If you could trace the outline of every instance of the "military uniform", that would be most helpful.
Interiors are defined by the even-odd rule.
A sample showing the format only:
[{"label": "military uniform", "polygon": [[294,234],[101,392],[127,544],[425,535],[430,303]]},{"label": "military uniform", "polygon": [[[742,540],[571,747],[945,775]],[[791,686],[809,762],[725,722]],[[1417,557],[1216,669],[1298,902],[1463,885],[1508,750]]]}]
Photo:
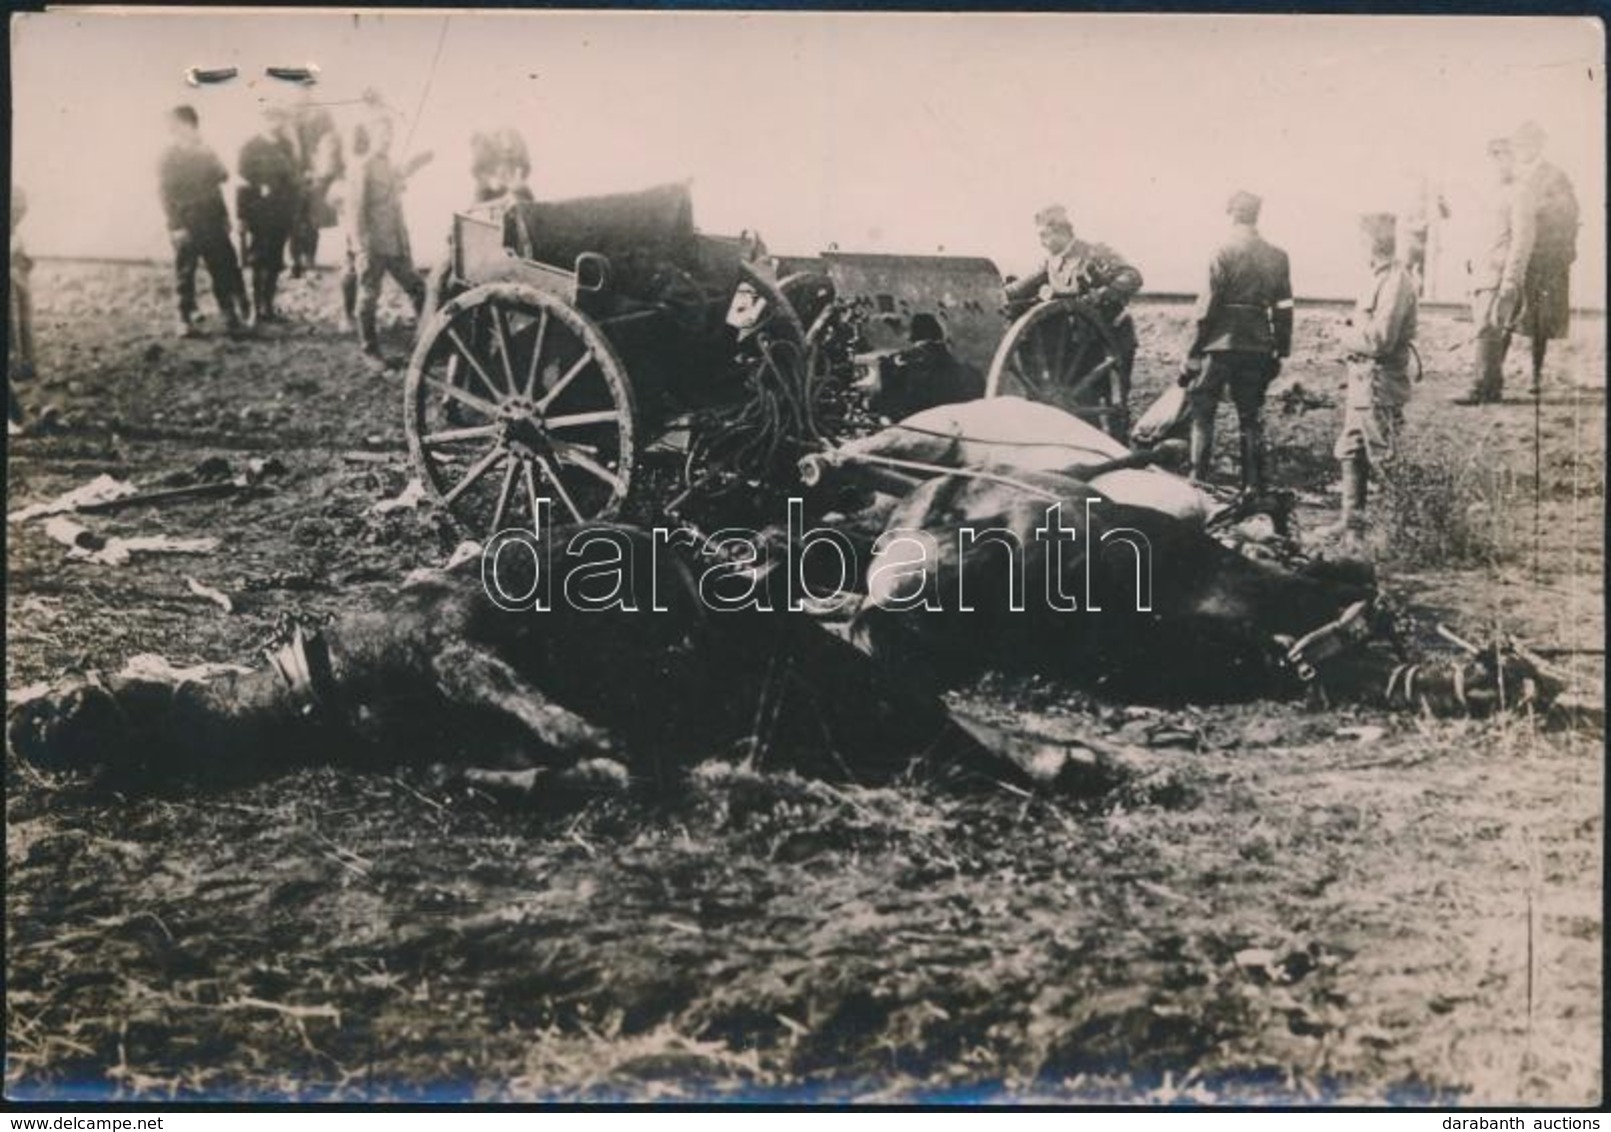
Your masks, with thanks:
[{"label": "military uniform", "polygon": [[297,214],[301,192],[301,173],[291,142],[282,136],[258,136],[247,141],[240,152],[238,170],[243,182],[237,193],[237,220],[249,237],[247,256],[252,276],[253,311],[260,320],[274,317],[274,303],[279,275],[284,270],[284,254]]},{"label": "military uniform", "polygon": [[1575,260],[1579,210],[1571,182],[1560,169],[1548,161],[1540,160],[1517,171],[1524,206],[1531,212],[1536,236],[1523,280],[1522,332],[1536,341],[1564,338],[1568,335],[1570,307],[1569,290],[1570,267]]},{"label": "military uniform", "polygon": [[1103,244],[1072,239],[1061,253],[1049,255],[1042,269],[1027,277],[1013,282],[1004,288],[1009,316],[1016,317],[1039,300],[1065,296],[1088,298],[1106,322],[1111,332],[1120,370],[1127,386],[1138,346],[1134,323],[1126,308],[1130,300],[1142,288],[1143,280],[1139,271],[1111,248]]},{"label": "military uniform", "polygon": [[230,176],[216,154],[200,141],[170,146],[159,160],[159,189],[167,225],[176,245],[176,288],[182,323],[188,326],[195,313],[195,274],[198,263],[205,262],[219,308],[228,323],[236,322],[236,300],[244,298],[240,268],[230,239],[228,214],[221,188]]},{"label": "military uniform", "polygon": [[1522,281],[1522,307],[1517,329],[1531,339],[1533,392],[1539,391],[1549,340],[1568,336],[1570,310],[1569,279],[1575,257],[1579,210],[1571,182],[1561,170],[1541,157],[1547,134],[1535,122],[1527,122],[1518,127],[1509,141],[1517,160],[1515,179],[1524,208],[1531,214],[1536,236]]},{"label": "military uniform", "polygon": [[1116,317],[1141,288],[1143,281],[1140,272],[1109,246],[1073,239],[1061,253],[1049,256],[1040,270],[1011,284],[1005,289],[1009,305],[1028,305],[1039,299],[1074,295],[1091,297],[1112,317]]},{"label": "military uniform", "polygon": [[1321,540],[1340,536],[1353,543],[1364,533],[1370,469],[1394,458],[1405,421],[1403,410],[1411,394],[1410,364],[1419,364],[1412,345],[1417,332],[1418,302],[1415,276],[1396,258],[1395,215],[1379,212],[1361,217],[1361,228],[1371,248],[1370,272],[1349,320],[1346,341],[1346,393],[1342,429],[1333,450],[1341,466],[1342,515],[1339,522],[1314,533]]},{"label": "military uniform", "polygon": [[[1477,256],[1472,261],[1472,315],[1475,328],[1475,383],[1470,394],[1461,403],[1498,402],[1502,397],[1504,361],[1518,317],[1523,284],[1536,238],[1536,218],[1524,195],[1510,177],[1502,175],[1499,191],[1486,210],[1486,233]],[[1508,142],[1494,142],[1489,151],[1502,157]]]},{"label": "military uniform", "polygon": [[13,432],[21,426],[23,418],[22,406],[16,395],[13,382],[35,377],[30,279],[33,263],[20,238],[18,228],[27,211],[26,195],[20,187],[13,183],[11,187],[9,272],[10,285],[7,381],[8,385],[8,422]]},{"label": "military uniform", "polygon": [[1228,211],[1241,213],[1229,239],[1213,254],[1206,284],[1196,303],[1193,334],[1187,349],[1188,397],[1193,419],[1192,475],[1205,480],[1211,464],[1214,420],[1223,391],[1228,389],[1240,423],[1242,486],[1254,492],[1263,484],[1262,410],[1268,385],[1279,371],[1279,360],[1290,355],[1294,309],[1288,253],[1264,240],[1248,216],[1256,217],[1259,201],[1250,194],[1237,194]]},{"label": "military uniform", "polygon": [[349,198],[351,237],[357,281],[357,318],[360,341],[367,352],[378,352],[376,320],[380,289],[388,274],[405,290],[417,314],[422,311],[426,286],[414,266],[401,200],[404,175],[383,152],[366,156],[356,170]]},{"label": "military uniform", "polygon": [[331,184],[342,175],[342,156],[339,136],[329,112],[319,107],[303,106],[295,111],[292,119],[297,161],[301,180],[296,212],[290,235],[290,246],[293,276],[299,276],[316,263],[320,229],[333,227],[338,219],[328,196]]},{"label": "military uniform", "polygon": [[1357,302],[1351,321],[1350,353],[1347,358],[1347,390],[1343,428],[1333,451],[1338,459],[1348,461],[1362,455],[1369,463],[1379,464],[1393,458],[1403,425],[1403,408],[1411,396],[1410,370],[1419,314],[1414,279],[1403,265],[1391,259],[1378,259],[1372,263],[1371,276]]}]

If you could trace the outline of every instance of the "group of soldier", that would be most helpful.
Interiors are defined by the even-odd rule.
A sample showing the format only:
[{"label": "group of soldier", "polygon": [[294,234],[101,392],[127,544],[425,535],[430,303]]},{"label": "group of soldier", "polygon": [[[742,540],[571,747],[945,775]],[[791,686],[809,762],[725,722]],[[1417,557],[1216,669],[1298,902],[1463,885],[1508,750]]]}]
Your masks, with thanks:
[{"label": "group of soldier", "polygon": [[[392,364],[383,356],[376,322],[381,289],[388,276],[404,291],[418,317],[427,302],[428,282],[418,273],[401,201],[409,177],[433,158],[428,152],[400,162],[392,157],[396,116],[373,91],[364,93],[357,121],[343,133],[323,106],[308,101],[290,106],[271,104],[263,111],[260,128],[238,151],[233,226],[225,192],[233,176],[202,135],[199,114],[189,105],[176,106],[165,115],[170,141],[158,160],[159,197],[174,258],[177,334],[187,339],[200,335],[196,289],[197,268],[205,267],[224,330],[234,337],[286,319],[278,305],[280,279],[288,264],[294,279],[315,268],[322,230],[339,228],[343,239],[342,318],[372,368],[384,370]],[[29,381],[34,369],[30,275],[32,264],[17,230],[28,209],[22,187],[12,185],[8,359],[8,432],[16,436],[24,428],[24,410],[13,383]],[[531,200],[529,151],[519,132],[508,129],[472,135],[470,168],[475,204]]]},{"label": "group of soldier", "polygon": [[[240,149],[234,216],[241,257],[237,260],[224,193],[231,174],[202,138],[195,109],[179,105],[167,115],[171,142],[159,160],[159,192],[175,257],[179,336],[196,335],[195,273],[204,262],[224,325],[231,334],[284,319],[276,304],[288,249],[293,277],[315,265],[320,230],[341,225],[344,234],[343,315],[368,355],[379,356],[375,317],[383,278],[392,276],[420,309],[425,286],[415,270],[400,199],[407,176],[430,156],[400,168],[391,159],[392,119],[379,105],[343,140],[328,111],[312,103],[292,108],[272,104],[263,111],[261,129]],[[251,275],[249,295],[242,267]]]},{"label": "group of soldier", "polygon": [[[1201,483],[1211,475],[1217,408],[1227,392],[1239,419],[1241,487],[1250,496],[1265,491],[1263,411],[1268,390],[1292,350],[1294,307],[1288,255],[1259,234],[1260,197],[1240,190],[1226,204],[1231,232],[1211,256],[1206,285],[1198,295],[1179,373],[1181,424],[1189,428],[1191,477]],[[1518,332],[1531,340],[1533,393],[1539,395],[1548,342],[1567,335],[1570,306],[1568,283],[1577,238],[1578,208],[1570,182],[1560,169],[1542,158],[1546,134],[1529,121],[1488,146],[1499,185],[1481,258],[1471,262],[1476,339],[1475,384],[1457,405],[1479,405],[1501,401],[1503,364],[1510,341]],[[1334,448],[1342,479],[1342,518],[1320,535],[1355,542],[1363,534],[1370,471],[1391,462],[1403,431],[1404,411],[1421,364],[1415,349],[1424,244],[1413,230],[1399,249],[1400,217],[1380,212],[1362,215],[1359,224],[1369,270],[1348,324],[1344,353],[1346,379],[1343,424]],[[1047,258],[1043,270],[1005,288],[1009,315],[1040,299],[1063,295],[1080,296],[1105,320],[1121,367],[1129,371],[1137,346],[1134,325],[1125,307],[1142,286],[1141,274],[1110,247],[1077,238],[1065,208],[1051,205],[1034,217]]]},{"label": "group of soldier", "polygon": [[[289,249],[293,275],[300,276],[315,262],[320,231],[337,223],[330,189],[345,174],[342,147],[329,113],[315,105],[292,111],[276,105],[264,110],[261,129],[240,148],[237,164],[239,180],[235,195],[235,221],[239,242],[239,261],[222,188],[231,181],[228,169],[201,137],[199,117],[191,106],[177,106],[168,115],[169,144],[158,165],[159,191],[169,238],[174,250],[180,336],[196,335],[195,275],[198,265],[205,264],[223,321],[232,332],[282,319],[276,307],[279,281]],[[250,275],[249,295],[242,268]]]},{"label": "group of soldier", "polygon": [[1473,318],[1478,328],[1475,384],[1460,404],[1483,404],[1502,400],[1503,364],[1513,335],[1519,332],[1530,339],[1533,394],[1539,393],[1548,342],[1567,335],[1570,311],[1569,278],[1576,251],[1579,211],[1573,187],[1564,172],[1543,157],[1546,135],[1536,123],[1527,122],[1511,136],[1493,139],[1487,147],[1498,189],[1479,258],[1473,261]]},{"label": "group of soldier", "polygon": [[[198,264],[205,263],[225,328],[232,333],[284,319],[275,302],[288,251],[294,278],[314,266],[321,228],[342,228],[345,263],[341,281],[343,319],[371,363],[384,366],[376,323],[381,288],[388,276],[403,290],[418,316],[425,304],[427,284],[416,268],[401,198],[409,178],[433,157],[428,151],[401,162],[393,157],[396,118],[371,91],[362,101],[366,109],[344,139],[327,110],[311,102],[290,108],[271,104],[263,113],[261,130],[240,149],[235,209],[238,260],[223,191],[231,175],[202,137],[194,108],[180,105],[168,114],[171,143],[159,161],[160,195],[174,252],[180,336],[196,335],[195,275]],[[528,199],[529,156],[518,133],[504,131],[472,138],[472,170],[478,201],[505,195]],[[242,268],[250,274],[249,296]]]}]

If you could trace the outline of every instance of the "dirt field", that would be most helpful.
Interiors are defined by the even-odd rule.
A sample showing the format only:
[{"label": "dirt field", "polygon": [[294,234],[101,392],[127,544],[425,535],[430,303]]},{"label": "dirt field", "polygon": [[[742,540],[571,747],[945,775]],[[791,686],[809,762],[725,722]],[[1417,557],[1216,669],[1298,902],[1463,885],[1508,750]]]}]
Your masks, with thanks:
[{"label": "dirt field", "polygon": [[[1602,736],[1541,732],[1524,717],[1479,724],[1284,704],[1165,711],[1097,703],[1061,688],[990,680],[961,697],[977,710],[1051,736],[1092,733],[1173,753],[1167,769],[1094,804],[843,788],[707,764],[688,796],[650,809],[617,802],[559,816],[518,813],[416,777],[313,771],[212,796],[106,797],[7,760],[7,1095],[21,1098],[652,1099],[1599,1104],[1602,1087]],[[405,486],[400,375],[371,376],[335,324],[334,279],[287,283],[290,324],[251,341],[173,340],[165,269],[44,263],[35,274],[42,379],[21,391],[30,405],[58,404],[57,424],[8,447],[8,511],[107,473],[144,484],[217,458],[278,457],[287,470],[257,494],[80,517],[96,533],[218,537],[213,554],[139,557],[122,567],[68,561],[37,523],[7,524],[7,688],[156,651],[175,663],[249,660],[280,612],[380,603],[411,567],[441,562],[457,538],[430,510],[369,511]],[[1469,325],[1430,310],[1421,320],[1426,376],[1411,407],[1407,487],[1378,498],[1384,577],[1416,615],[1480,638],[1498,626],[1538,645],[1603,645],[1604,321],[1585,318],[1548,367],[1536,564],[1531,400],[1478,410],[1449,404],[1467,383]],[[1270,423],[1275,478],[1306,493],[1306,523],[1333,507],[1339,311],[1306,310]],[[1153,391],[1174,371],[1185,308],[1142,306],[1140,385]],[[190,592],[187,576],[230,595],[233,614]],[[1563,658],[1600,679],[1598,656]],[[1509,392],[1525,396],[1518,350]]]}]

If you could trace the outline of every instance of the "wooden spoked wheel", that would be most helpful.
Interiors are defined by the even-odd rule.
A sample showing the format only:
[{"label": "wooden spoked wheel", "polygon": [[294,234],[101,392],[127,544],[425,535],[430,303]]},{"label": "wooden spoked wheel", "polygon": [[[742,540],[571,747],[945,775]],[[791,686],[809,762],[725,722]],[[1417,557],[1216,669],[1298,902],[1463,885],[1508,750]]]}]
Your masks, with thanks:
[{"label": "wooden spoked wheel", "polygon": [[1097,315],[1079,302],[1054,299],[1034,306],[1014,322],[996,350],[987,379],[986,396],[1018,396],[1055,406],[1104,428],[1111,435],[1123,441],[1128,431],[1129,372],[1113,334]]},{"label": "wooden spoked wheel", "polygon": [[619,511],[630,490],[634,463],[634,402],[621,360],[594,322],[556,296],[522,283],[493,283],[472,288],[446,302],[423,331],[410,363],[406,385],[406,427],[412,463],[433,497],[474,537],[485,539],[505,528],[533,529],[540,516],[547,525],[610,519]]}]

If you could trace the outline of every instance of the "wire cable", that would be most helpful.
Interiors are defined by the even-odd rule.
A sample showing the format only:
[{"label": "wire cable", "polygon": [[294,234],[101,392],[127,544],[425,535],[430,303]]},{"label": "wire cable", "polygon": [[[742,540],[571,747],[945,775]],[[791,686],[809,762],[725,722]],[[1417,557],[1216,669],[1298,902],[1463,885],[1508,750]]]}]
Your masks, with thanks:
[{"label": "wire cable", "polygon": [[409,153],[412,140],[430,92],[443,50],[451,16],[443,16],[443,19],[434,54],[421,95],[402,149],[403,154]]}]

